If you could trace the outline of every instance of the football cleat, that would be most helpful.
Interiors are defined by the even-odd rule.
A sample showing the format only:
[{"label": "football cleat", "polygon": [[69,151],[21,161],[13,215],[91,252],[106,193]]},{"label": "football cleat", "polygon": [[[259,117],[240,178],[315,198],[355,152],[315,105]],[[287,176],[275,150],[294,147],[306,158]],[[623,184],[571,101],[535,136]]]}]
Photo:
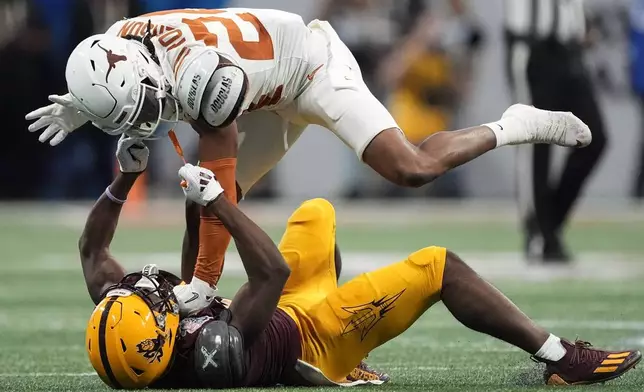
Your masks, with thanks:
[{"label": "football cleat", "polygon": [[347,382],[363,381],[374,384],[382,384],[390,381],[390,376],[385,373],[382,373],[371,368],[363,361],[347,376]]},{"label": "football cleat", "polygon": [[562,339],[561,343],[566,350],[565,356],[560,360],[555,362],[533,357],[534,361],[545,363],[546,367],[544,374],[544,378],[547,385],[582,385],[603,382],[616,378],[633,368],[642,358],[641,352],[636,350],[614,351],[608,351],[592,348],[590,343],[578,340],[574,343]]},{"label": "football cleat", "polygon": [[554,144],[569,147],[584,147],[590,144],[592,140],[592,135],[588,126],[571,112],[564,112],[541,110],[529,105],[515,104],[508,108],[503,114],[502,118],[512,118],[521,122],[526,133],[524,142],[536,144]]}]

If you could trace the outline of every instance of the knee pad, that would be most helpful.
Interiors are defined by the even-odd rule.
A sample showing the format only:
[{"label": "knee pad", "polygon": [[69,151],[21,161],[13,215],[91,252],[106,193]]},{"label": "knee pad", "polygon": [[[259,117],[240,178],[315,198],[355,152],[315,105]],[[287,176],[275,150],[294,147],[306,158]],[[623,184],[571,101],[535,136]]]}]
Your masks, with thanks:
[{"label": "knee pad", "polygon": [[288,221],[289,224],[294,223],[319,222],[328,221],[333,223],[335,227],[335,211],[333,205],[327,200],[320,198],[308,200],[301,204],[291,216]]},{"label": "knee pad", "polygon": [[430,246],[417,251],[408,256],[408,260],[414,264],[423,267],[430,265],[432,265],[437,262],[444,264],[446,259],[447,249],[442,247],[434,246]]}]

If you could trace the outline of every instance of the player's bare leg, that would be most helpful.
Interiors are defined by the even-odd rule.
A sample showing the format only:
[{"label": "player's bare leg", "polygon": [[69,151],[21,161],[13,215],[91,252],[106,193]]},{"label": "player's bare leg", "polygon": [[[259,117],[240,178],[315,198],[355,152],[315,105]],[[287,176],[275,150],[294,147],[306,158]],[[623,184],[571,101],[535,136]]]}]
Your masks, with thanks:
[{"label": "player's bare leg", "polygon": [[441,292],[441,300],[458,321],[469,328],[492,336],[505,341],[534,355],[548,338],[550,334],[529,319],[522,311],[497,289],[487,282],[455,255],[448,250],[443,279],[443,284]]},{"label": "player's bare leg", "polygon": [[542,143],[573,147],[582,147],[588,145],[592,139],[590,131],[586,125],[571,113],[546,111],[523,105],[512,105],[504,114],[500,121],[457,131],[439,132],[429,137],[418,146],[411,145],[396,127],[385,130],[375,137],[363,153],[363,160],[381,175],[391,181],[401,186],[419,187],[432,181],[449,170],[468,162],[493,149],[506,145]]},{"label": "player's bare leg", "polygon": [[641,359],[641,353],[636,350],[627,350],[615,352],[592,349],[588,343],[579,341],[572,343],[554,336],[537,325],[524,314],[506,297],[501,292],[485,281],[453,253],[448,252],[444,271],[441,298],[444,304],[457,320],[467,327],[503,340],[532,354],[536,360],[546,363],[545,379],[548,384],[566,385],[573,384],[587,384],[605,381],[619,376],[634,367]]}]

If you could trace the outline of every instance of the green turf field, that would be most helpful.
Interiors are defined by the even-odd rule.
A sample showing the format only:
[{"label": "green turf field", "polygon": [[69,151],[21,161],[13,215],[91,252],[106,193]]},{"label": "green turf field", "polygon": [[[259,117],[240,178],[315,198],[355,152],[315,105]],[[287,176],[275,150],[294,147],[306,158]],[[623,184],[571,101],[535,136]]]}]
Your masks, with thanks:
[{"label": "green turf field", "polygon": [[[519,238],[513,224],[501,222],[478,222],[469,224],[440,224],[388,229],[377,226],[347,226],[339,228],[338,241],[345,250],[345,263],[351,263],[355,255],[404,254],[433,243],[445,245],[473,259],[473,264],[484,276],[488,276],[529,315],[559,335],[573,339],[578,336],[597,345],[619,348],[627,346],[644,349],[644,259],[644,226],[640,223],[603,223],[576,225],[569,235],[573,248],[585,253],[574,268],[551,271],[558,279],[549,279],[549,270],[528,268],[513,252],[518,250]],[[107,390],[93,373],[84,350],[84,330],[92,305],[86,293],[75,248],[80,230],[76,226],[40,225],[8,219],[0,221],[0,247],[2,254],[0,281],[0,391]],[[393,382],[379,389],[387,390],[460,391],[523,391],[550,390],[542,386],[540,368],[525,354],[493,339],[469,331],[458,324],[442,306],[433,307],[410,331],[370,355],[369,364],[389,372]],[[114,247],[116,256],[123,255],[129,268],[158,258],[163,267],[174,260],[181,240],[181,228],[176,225],[160,228],[126,228],[118,234]],[[644,391],[644,370],[637,368],[622,378],[600,386],[586,388],[595,391]],[[220,286],[223,295],[232,295],[241,282],[233,267]],[[492,261],[497,253],[503,255],[504,261],[493,265]],[[269,230],[277,238],[281,232],[278,226]]]}]

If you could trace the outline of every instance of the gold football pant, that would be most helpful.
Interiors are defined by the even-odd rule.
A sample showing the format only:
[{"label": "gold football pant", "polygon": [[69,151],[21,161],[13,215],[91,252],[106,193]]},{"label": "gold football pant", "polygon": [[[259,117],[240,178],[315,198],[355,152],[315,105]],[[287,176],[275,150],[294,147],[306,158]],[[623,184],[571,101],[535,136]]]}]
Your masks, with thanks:
[{"label": "gold football pant", "polygon": [[428,247],[411,254],[404,260],[369,273],[363,274],[338,287],[336,281],[334,253],[335,241],[335,212],[332,205],[324,199],[314,199],[303,203],[289,218],[286,230],[279,247],[292,271],[278,306],[296,321],[302,338],[302,360],[317,367],[331,380],[342,382],[369,352],[405,331],[432,305],[439,301],[447,249],[438,247]]}]

